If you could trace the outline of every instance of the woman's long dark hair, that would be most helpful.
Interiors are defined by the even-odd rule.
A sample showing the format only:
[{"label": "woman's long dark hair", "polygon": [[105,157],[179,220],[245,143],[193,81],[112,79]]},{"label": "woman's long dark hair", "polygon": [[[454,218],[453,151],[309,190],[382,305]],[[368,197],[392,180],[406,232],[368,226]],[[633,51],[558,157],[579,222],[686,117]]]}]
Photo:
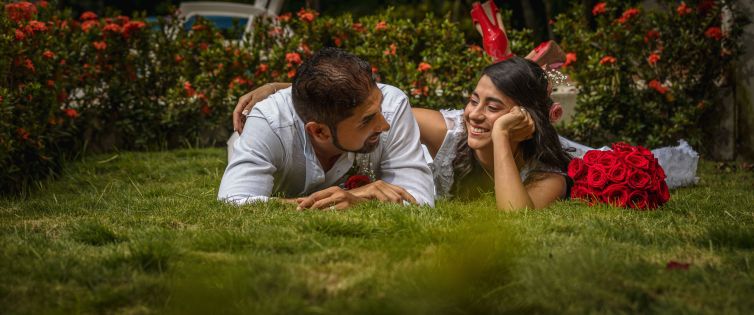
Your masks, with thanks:
[{"label": "woman's long dark hair", "polygon": [[[538,64],[523,58],[515,56],[504,61],[488,66],[483,70],[483,74],[489,77],[497,89],[528,111],[535,124],[535,131],[531,139],[523,141],[519,145],[525,163],[537,162],[541,166],[557,169],[566,172],[571,158],[561,145],[557,132],[549,119],[549,112],[553,102],[549,96],[548,89],[548,80],[545,72]],[[453,163],[456,184],[472,170],[471,163],[476,163],[473,159],[473,150],[469,147],[466,138],[457,146],[457,155]],[[536,181],[539,176],[533,172],[526,182]]]}]

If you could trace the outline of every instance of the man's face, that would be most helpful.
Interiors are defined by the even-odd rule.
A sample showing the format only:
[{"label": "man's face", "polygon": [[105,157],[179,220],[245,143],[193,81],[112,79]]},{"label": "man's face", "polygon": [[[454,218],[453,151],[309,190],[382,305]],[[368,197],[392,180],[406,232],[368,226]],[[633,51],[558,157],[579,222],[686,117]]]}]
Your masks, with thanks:
[{"label": "man's face", "polygon": [[368,153],[372,151],[379,145],[380,135],[383,131],[388,131],[390,127],[382,113],[381,106],[383,96],[380,90],[375,86],[370,91],[369,95],[364,103],[354,108],[353,115],[343,120],[337,124],[333,131],[333,145],[340,150],[347,152]]}]

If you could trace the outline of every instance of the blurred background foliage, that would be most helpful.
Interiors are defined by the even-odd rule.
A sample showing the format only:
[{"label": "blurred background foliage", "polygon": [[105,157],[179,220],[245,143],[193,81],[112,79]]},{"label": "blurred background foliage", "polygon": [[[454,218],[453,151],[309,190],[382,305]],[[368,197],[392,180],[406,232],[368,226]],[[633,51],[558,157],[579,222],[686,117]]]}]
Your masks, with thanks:
[{"label": "blurred background foliage", "polygon": [[[469,14],[473,2],[480,0],[455,0],[451,1],[433,0],[369,0],[355,1],[321,0],[293,1],[287,0],[284,4],[281,12],[297,12],[303,8],[315,10],[326,16],[338,16],[349,12],[354,18],[382,13],[390,7],[394,7],[393,17],[397,19],[408,19],[418,22],[430,13],[438,17],[449,16],[449,20],[457,24],[458,28],[463,31],[468,42],[481,44],[481,39],[473,28]],[[512,13],[506,24],[506,28],[533,30],[533,41],[539,42],[555,38],[551,21],[558,15],[567,11],[574,6],[580,6],[586,15],[598,1],[592,0],[577,1],[561,0],[499,0],[495,2],[502,11]],[[171,6],[178,6],[181,1],[173,0],[152,1],[144,0],[118,1],[92,0],[65,0],[59,2],[59,7],[72,8],[74,15],[86,11],[105,12],[109,10],[116,10],[125,15],[130,15],[143,12],[148,16],[169,15]],[[254,4],[254,0],[236,0],[231,2]],[[640,2],[636,0],[621,1],[628,5]]]}]

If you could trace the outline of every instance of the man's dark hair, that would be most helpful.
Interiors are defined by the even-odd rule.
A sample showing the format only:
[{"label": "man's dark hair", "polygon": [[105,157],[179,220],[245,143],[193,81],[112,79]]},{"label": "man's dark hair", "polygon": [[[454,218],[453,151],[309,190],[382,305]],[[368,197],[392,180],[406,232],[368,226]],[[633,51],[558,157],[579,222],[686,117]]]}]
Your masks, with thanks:
[{"label": "man's dark hair", "polygon": [[364,103],[370,91],[376,84],[372,76],[371,67],[368,62],[342,49],[328,47],[320,50],[298,68],[292,84],[292,98],[295,110],[305,122],[312,121],[323,123],[330,127],[334,127],[341,121],[351,116],[354,108]]}]

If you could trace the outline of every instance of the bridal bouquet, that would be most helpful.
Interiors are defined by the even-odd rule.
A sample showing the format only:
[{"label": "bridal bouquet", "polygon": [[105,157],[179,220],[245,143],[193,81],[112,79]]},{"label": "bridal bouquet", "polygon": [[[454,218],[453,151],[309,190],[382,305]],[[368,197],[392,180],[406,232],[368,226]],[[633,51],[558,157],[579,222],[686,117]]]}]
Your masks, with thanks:
[{"label": "bridal bouquet", "polygon": [[650,209],[655,208],[667,202],[670,197],[664,171],[651,151],[641,146],[633,146],[620,142],[612,145],[612,150],[603,151],[597,150],[588,151],[582,158],[574,158],[568,166],[568,174],[575,182],[571,192],[571,198],[585,200],[592,204],[599,202],[611,204],[616,206],[640,209]]}]

